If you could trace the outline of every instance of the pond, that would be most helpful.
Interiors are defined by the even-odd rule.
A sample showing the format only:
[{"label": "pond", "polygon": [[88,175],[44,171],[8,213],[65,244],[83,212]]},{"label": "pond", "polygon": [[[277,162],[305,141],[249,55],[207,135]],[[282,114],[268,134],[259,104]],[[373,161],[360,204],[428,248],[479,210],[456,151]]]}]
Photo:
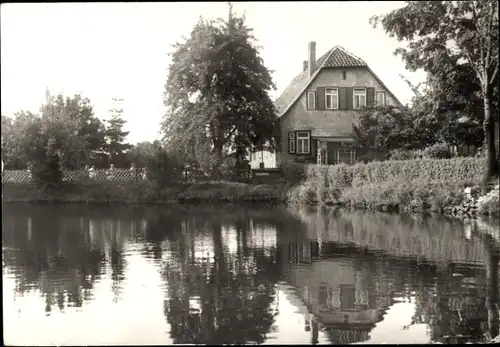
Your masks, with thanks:
[{"label": "pond", "polygon": [[[4,341],[11,345],[197,344],[256,343],[260,344],[449,343],[482,341],[498,331],[498,241],[494,227],[488,224],[461,222],[440,217],[395,215],[316,209],[195,206],[161,207],[119,207],[76,205],[8,205],[3,206],[2,231]],[[493,229],[493,237],[482,230]]]}]

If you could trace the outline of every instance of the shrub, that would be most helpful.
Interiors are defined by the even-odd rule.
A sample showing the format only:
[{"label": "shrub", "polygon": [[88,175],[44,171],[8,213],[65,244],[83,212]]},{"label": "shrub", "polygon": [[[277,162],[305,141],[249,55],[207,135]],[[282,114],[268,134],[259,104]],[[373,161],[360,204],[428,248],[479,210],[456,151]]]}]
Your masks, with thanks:
[{"label": "shrub", "polygon": [[286,182],[292,184],[292,185],[297,184],[307,179],[307,170],[309,165],[300,163],[287,162],[283,164],[282,163],[281,168],[283,172],[283,177]]},{"label": "shrub", "polygon": [[479,197],[478,202],[477,200],[478,211],[480,214],[498,217],[500,213],[500,206],[499,189],[498,184],[494,189],[487,194],[483,196]]},{"label": "shrub", "polygon": [[59,157],[56,155],[52,155],[47,157],[45,161],[34,162],[31,166],[33,180],[36,186],[42,190],[49,189],[53,189],[57,187],[61,184],[63,175],[60,165],[59,161]]},{"label": "shrub", "polygon": [[177,155],[167,153],[164,149],[158,149],[154,155],[154,156],[147,159],[147,175],[150,180],[155,183],[157,187],[161,189],[171,184],[183,181],[183,171],[184,166],[183,163]]},{"label": "shrub", "polygon": [[389,205],[393,206],[407,207],[413,210],[426,210],[439,211],[448,206],[458,204],[462,201],[465,184],[476,185],[480,182],[485,165],[484,160],[472,158],[455,158],[444,160],[431,159],[396,161],[372,162],[367,164],[324,166],[310,165],[306,167],[305,177],[298,186],[290,190],[288,197],[289,201],[310,204],[345,204],[363,207],[370,206],[376,208]]},{"label": "shrub", "polygon": [[418,157],[415,151],[402,149],[395,149],[390,152],[390,159],[393,160],[409,160],[418,159]]},{"label": "shrub", "polygon": [[431,146],[424,149],[423,153],[423,157],[425,158],[432,159],[448,159],[452,157],[452,154],[449,149],[447,144],[444,144],[440,143]]}]

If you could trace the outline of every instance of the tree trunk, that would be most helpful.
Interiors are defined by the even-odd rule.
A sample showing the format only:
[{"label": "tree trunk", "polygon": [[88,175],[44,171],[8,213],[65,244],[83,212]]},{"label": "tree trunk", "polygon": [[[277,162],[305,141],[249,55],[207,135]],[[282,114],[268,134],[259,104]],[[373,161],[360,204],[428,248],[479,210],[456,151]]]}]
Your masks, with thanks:
[{"label": "tree trunk", "polygon": [[487,152],[487,164],[483,179],[482,185],[482,189],[483,193],[487,193],[487,186],[490,179],[498,175],[498,164],[496,159],[495,138],[495,120],[492,114],[491,109],[491,94],[489,90],[484,94],[484,119],[483,123],[484,139],[484,148]]}]

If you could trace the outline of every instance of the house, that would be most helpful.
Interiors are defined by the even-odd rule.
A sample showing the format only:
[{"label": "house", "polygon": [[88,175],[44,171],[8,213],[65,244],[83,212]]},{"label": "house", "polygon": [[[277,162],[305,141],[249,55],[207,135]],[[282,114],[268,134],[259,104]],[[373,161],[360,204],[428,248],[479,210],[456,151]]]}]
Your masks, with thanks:
[{"label": "house", "polygon": [[400,102],[375,74],[363,60],[339,46],[335,46],[316,60],[316,42],[310,42],[308,49],[308,60],[303,62],[302,72],[295,77],[277,100],[276,104],[281,125],[281,152],[277,154],[276,160],[278,165],[291,161],[296,161],[323,164],[336,164],[343,163],[352,164],[356,162],[356,150],[352,136],[356,113],[359,109],[375,104],[401,106]]},{"label": "house", "polygon": [[262,167],[263,165],[263,168],[276,168],[276,157],[275,153],[272,152],[264,149],[265,150],[258,150],[249,154],[248,157],[249,162],[252,169],[257,169]]}]

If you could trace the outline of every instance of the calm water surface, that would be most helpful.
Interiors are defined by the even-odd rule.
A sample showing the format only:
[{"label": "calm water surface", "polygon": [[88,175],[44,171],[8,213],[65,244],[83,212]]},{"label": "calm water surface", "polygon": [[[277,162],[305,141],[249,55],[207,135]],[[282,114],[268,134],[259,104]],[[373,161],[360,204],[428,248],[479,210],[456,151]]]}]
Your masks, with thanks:
[{"label": "calm water surface", "polygon": [[467,341],[480,341],[490,334],[498,333],[498,235],[490,236],[482,232],[489,229],[494,235],[498,227],[479,223],[467,224],[442,218],[399,216],[326,210],[299,210],[279,208],[151,207],[56,206],[4,205],[2,224],[4,339],[6,344],[23,345],[56,345],[218,343],[305,344],[460,342],[463,335]]}]

